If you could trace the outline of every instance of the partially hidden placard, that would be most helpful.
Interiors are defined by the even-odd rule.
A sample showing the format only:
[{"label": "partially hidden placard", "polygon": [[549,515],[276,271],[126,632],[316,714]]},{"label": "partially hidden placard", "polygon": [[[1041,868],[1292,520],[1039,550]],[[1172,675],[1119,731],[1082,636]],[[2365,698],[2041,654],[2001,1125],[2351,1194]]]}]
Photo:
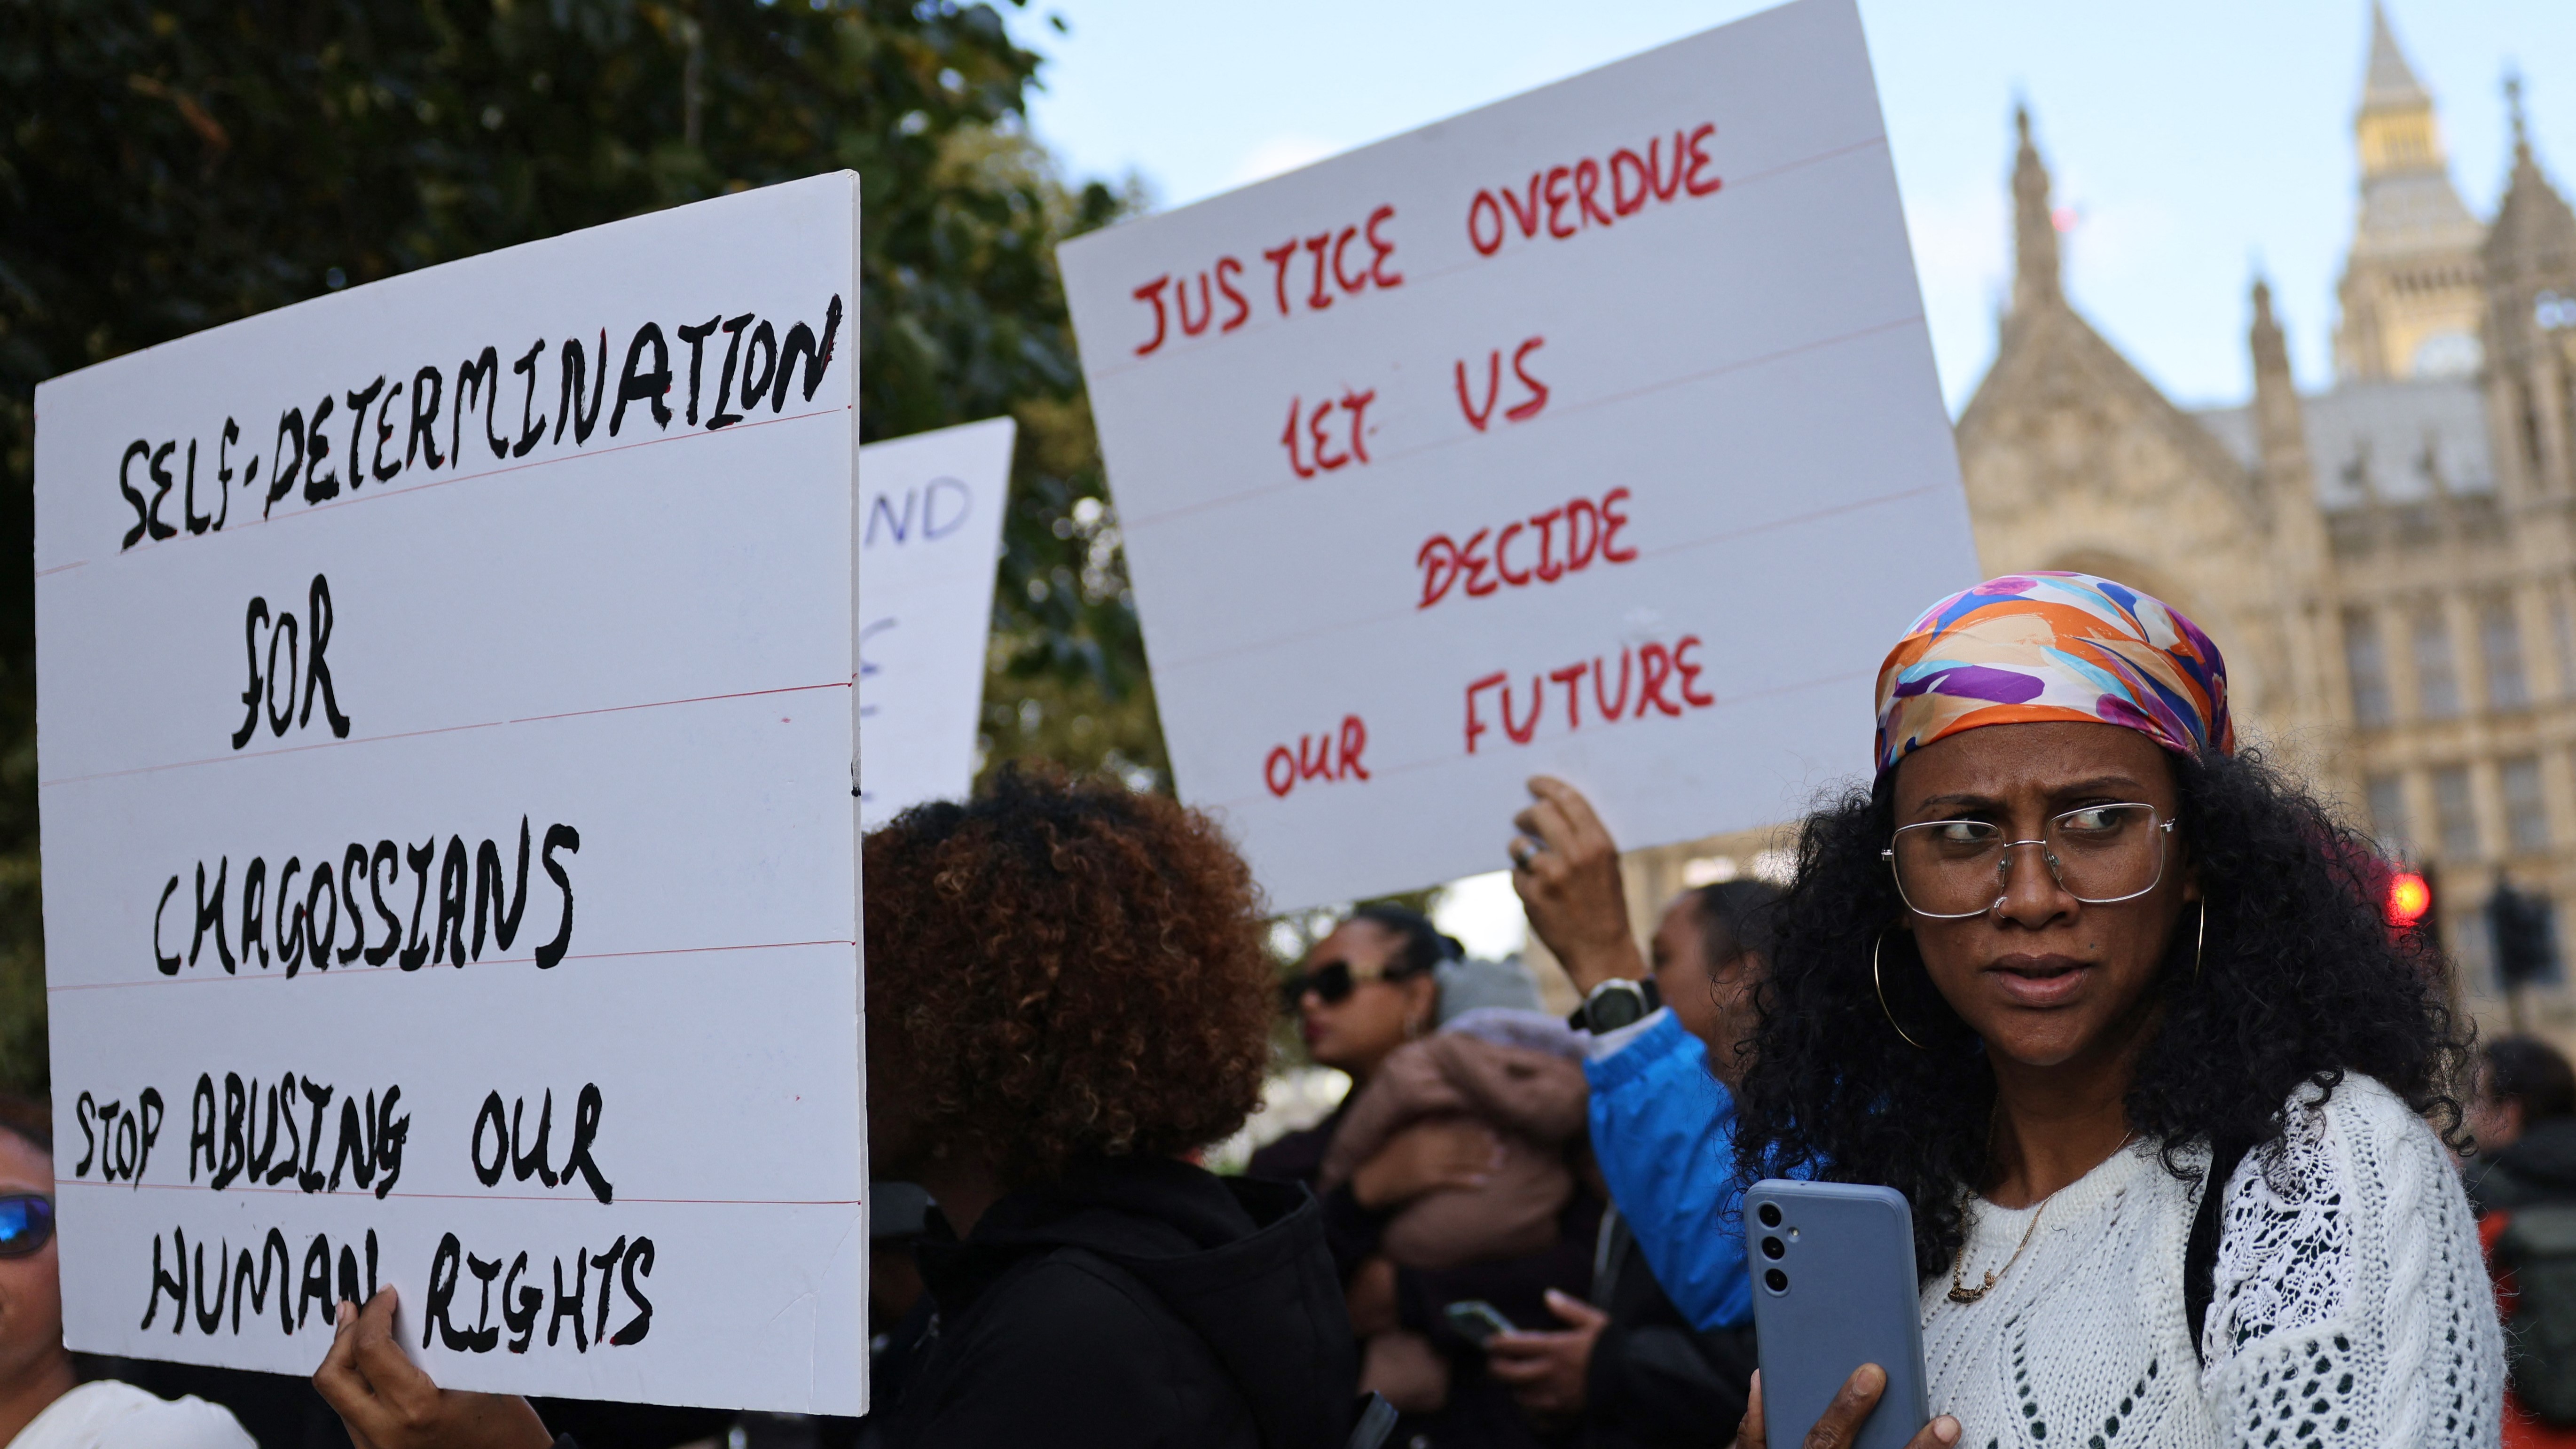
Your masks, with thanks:
[{"label": "partially hidden placard", "polygon": [[1280,908],[1342,900],[1497,868],[1529,775],[1554,772],[1589,793],[1624,846],[1648,846],[1777,820],[1826,778],[1867,768],[1874,666],[1918,609],[1977,577],[1968,519],[1858,15],[1852,0],[1805,0],[1220,198],[1083,237],[1060,253],[1178,785],[1187,800],[1223,812]]},{"label": "partially hidden placard", "polygon": [[859,500],[862,571],[858,620],[862,745],[862,824],[871,830],[916,803],[966,797],[972,784],[995,579],[1016,426],[1004,417],[866,445],[861,451]]},{"label": "partially hidden placard", "polygon": [[849,1414],[865,1407],[867,1265],[854,764],[858,178],[845,172],[675,209],[359,287],[98,365],[40,387],[36,469],[40,788],[66,1339],[74,1349],[309,1375],[330,1343],[334,1300],[398,1288],[400,1340],[444,1387]]}]

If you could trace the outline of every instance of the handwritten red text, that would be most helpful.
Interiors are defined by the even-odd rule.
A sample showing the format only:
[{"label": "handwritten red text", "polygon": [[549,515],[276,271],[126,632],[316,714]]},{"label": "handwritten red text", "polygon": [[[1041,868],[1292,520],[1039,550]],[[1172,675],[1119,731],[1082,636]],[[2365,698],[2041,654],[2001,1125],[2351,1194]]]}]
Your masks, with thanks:
[{"label": "handwritten red text", "polygon": [[[1403,285],[1404,275],[1391,264],[1397,245],[1387,228],[1397,213],[1392,205],[1380,205],[1362,221],[1289,238],[1259,254],[1270,273],[1269,295],[1279,316],[1330,309],[1337,297],[1354,296],[1371,288],[1388,289]],[[1165,273],[1133,289],[1132,297],[1151,311],[1151,334],[1133,350],[1140,357],[1157,352],[1175,333],[1193,339],[1214,330],[1221,336],[1248,323],[1260,297],[1259,271],[1228,254],[1198,272]]]},{"label": "handwritten red text", "polygon": [[1318,780],[1328,783],[1352,778],[1364,782],[1371,778],[1361,759],[1368,739],[1365,725],[1359,716],[1350,715],[1343,718],[1337,732],[1300,736],[1294,750],[1284,744],[1272,748],[1264,763],[1264,784],[1275,797],[1285,798],[1301,781]]},{"label": "handwritten red text", "polygon": [[1468,597],[1484,597],[1502,588],[1552,582],[1590,567],[1595,560],[1621,565],[1639,557],[1634,545],[1621,545],[1619,535],[1630,521],[1624,509],[1631,491],[1623,485],[1605,492],[1598,502],[1583,497],[1495,528],[1478,528],[1462,544],[1444,533],[1432,535],[1417,552],[1417,565],[1423,576],[1419,609],[1428,609],[1449,595],[1454,585]]},{"label": "handwritten red text", "polygon": [[1669,172],[1664,165],[1661,136],[1651,139],[1644,156],[1625,146],[1613,151],[1606,162],[1589,157],[1532,171],[1525,186],[1479,190],[1470,203],[1466,219],[1470,242],[1481,255],[1498,253],[1514,229],[1526,240],[1543,234],[1562,241],[1590,227],[1607,228],[1650,204],[1713,194],[1723,186],[1704,147],[1717,127],[1705,122],[1690,131],[1675,129]]},{"label": "handwritten red text", "polygon": [[1280,441],[1287,451],[1291,469],[1301,478],[1311,478],[1355,463],[1366,464],[1371,461],[1367,448],[1366,410],[1375,400],[1375,389],[1345,390],[1337,397],[1322,397],[1309,410],[1302,395],[1293,398]]},{"label": "handwritten red text", "polygon": [[[1175,319],[1183,336],[1202,336],[1215,321],[1220,301],[1229,313],[1217,329],[1221,333],[1233,331],[1248,322],[1252,308],[1236,284],[1246,268],[1237,258],[1224,256],[1211,269],[1181,276],[1176,286],[1168,273],[1134,289],[1133,296],[1153,309],[1153,334],[1134,350],[1139,356],[1153,353],[1166,342]],[[1191,285],[1196,280],[1196,306],[1192,308]]]},{"label": "handwritten red text", "polygon": [[[1454,365],[1455,390],[1464,417],[1479,433],[1488,429],[1501,394],[1502,352],[1490,349],[1485,372],[1482,403],[1480,407],[1471,394],[1468,364],[1462,359]],[[1523,396],[1503,414],[1508,422],[1521,422],[1537,416],[1546,406],[1550,390],[1528,370],[1530,355],[1545,345],[1544,336],[1533,336],[1522,341],[1512,352],[1511,367]]]},{"label": "handwritten red text", "polygon": [[1691,710],[1713,707],[1718,699],[1697,684],[1703,666],[1691,656],[1702,644],[1697,635],[1685,635],[1669,647],[1657,641],[1621,649],[1616,660],[1617,690],[1610,688],[1611,666],[1607,655],[1530,675],[1525,715],[1516,701],[1512,674],[1499,670],[1468,683],[1465,694],[1465,745],[1467,754],[1477,753],[1479,737],[1495,728],[1483,712],[1484,697],[1491,694],[1502,733],[1514,746],[1531,744],[1546,719],[1556,718],[1551,697],[1561,702],[1566,733],[1578,732],[1586,723],[1583,706],[1588,676],[1595,724],[1645,719],[1655,715],[1678,717]]}]

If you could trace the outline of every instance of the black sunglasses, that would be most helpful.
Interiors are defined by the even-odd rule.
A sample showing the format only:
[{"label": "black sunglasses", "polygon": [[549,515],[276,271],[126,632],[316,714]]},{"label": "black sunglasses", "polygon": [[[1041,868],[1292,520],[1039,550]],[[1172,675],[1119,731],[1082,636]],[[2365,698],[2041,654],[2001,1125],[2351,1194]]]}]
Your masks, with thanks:
[{"label": "black sunglasses", "polygon": [[0,1195],[0,1258],[27,1256],[39,1251],[52,1238],[54,1227],[54,1208],[48,1197],[32,1194]]},{"label": "black sunglasses", "polygon": [[1304,996],[1311,991],[1326,1005],[1337,1005],[1349,999],[1363,980],[1394,982],[1400,981],[1415,973],[1390,968],[1367,978],[1356,975],[1348,961],[1335,961],[1311,971],[1291,974],[1282,981],[1280,990],[1284,1007],[1291,1012],[1298,1010]]},{"label": "black sunglasses", "polygon": [[1326,1005],[1335,1005],[1347,1000],[1356,989],[1356,980],[1348,962],[1332,962],[1311,972],[1294,972],[1282,981],[1280,991],[1283,1006],[1292,1013],[1299,1008],[1305,995],[1311,991]]}]

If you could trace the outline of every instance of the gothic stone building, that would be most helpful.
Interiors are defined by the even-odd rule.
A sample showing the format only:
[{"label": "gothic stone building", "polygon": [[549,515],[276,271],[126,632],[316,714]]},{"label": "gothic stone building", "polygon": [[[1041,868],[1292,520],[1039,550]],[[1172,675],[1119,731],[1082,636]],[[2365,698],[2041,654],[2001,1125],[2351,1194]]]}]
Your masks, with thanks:
[{"label": "gothic stone building", "polygon": [[[2576,1046],[2576,991],[2546,983],[2508,1004],[2498,984],[2482,906],[2499,880],[2549,895],[2576,975],[2576,389],[2576,218],[2534,158],[2516,106],[2511,180],[2495,218],[2483,224],[2465,208],[2450,180],[2432,105],[2375,6],[2370,60],[2355,129],[2363,176],[2328,390],[2298,392],[2266,285],[2251,288],[2254,397],[2242,407],[2190,412],[2166,398],[2067,302],[2045,168],[2024,115],[2014,173],[2016,272],[1994,362],[1955,427],[1984,570],[2074,568],[2125,580],[2172,602],[2220,639],[2230,662],[2241,732],[2336,796],[2394,852],[2434,869],[2440,928],[2459,965],[2461,1003],[2492,1033],[2517,1017]],[[1741,837],[1637,854],[1630,863],[1631,901],[1642,922],[1680,886],[1746,869],[1765,840]]]}]

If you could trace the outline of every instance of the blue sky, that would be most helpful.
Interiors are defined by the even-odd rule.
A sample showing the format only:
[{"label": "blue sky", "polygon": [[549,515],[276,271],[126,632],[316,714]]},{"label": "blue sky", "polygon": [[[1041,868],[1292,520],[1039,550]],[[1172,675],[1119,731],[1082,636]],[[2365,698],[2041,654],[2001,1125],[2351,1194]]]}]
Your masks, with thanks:
[{"label": "blue sky", "polygon": [[[2152,378],[2185,403],[2237,400],[2249,390],[2246,287],[2257,264],[2272,277],[2303,386],[2326,385],[2334,284],[2349,235],[2357,170],[2349,132],[2368,40],[2368,0],[2167,0],[2151,5],[1861,0],[1947,397],[1959,407],[1991,358],[1995,306],[2009,278],[2008,195],[2012,103],[2026,97],[2074,227],[2067,240],[2067,282],[2077,304]],[[1295,6],[1220,0],[1036,0],[1010,17],[1016,35],[1049,58],[1030,119],[1073,176],[1142,176],[1162,205],[1181,204],[1549,82],[1765,8],[1754,0],[1646,0],[1580,5],[1517,0],[1307,0]],[[2563,0],[2393,0],[2389,13],[2402,44],[2439,104],[2455,180],[2474,211],[2490,214],[2511,157],[2499,81],[2508,64],[2521,68],[2535,143],[2562,188],[2576,172],[2576,4]]]}]

